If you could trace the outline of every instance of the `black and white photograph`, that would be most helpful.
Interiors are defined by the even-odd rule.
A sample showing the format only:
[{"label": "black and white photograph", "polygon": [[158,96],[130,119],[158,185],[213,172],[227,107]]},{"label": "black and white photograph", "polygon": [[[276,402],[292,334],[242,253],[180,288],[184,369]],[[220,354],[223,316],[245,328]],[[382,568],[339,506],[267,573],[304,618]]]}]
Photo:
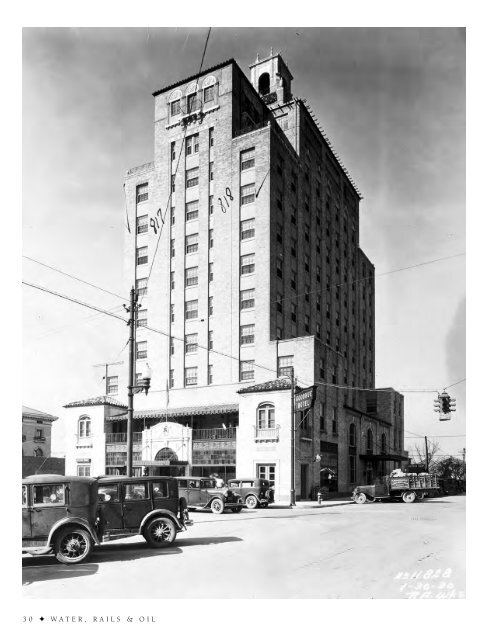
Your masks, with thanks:
[{"label": "black and white photograph", "polygon": [[[151,26],[22,26],[22,231],[19,286],[22,306],[22,375],[18,391],[22,412],[22,482],[22,607],[29,634],[61,624],[109,624],[116,633],[157,632],[156,604],[160,629],[172,601],[179,601],[187,619],[195,605],[219,629],[219,608],[233,601],[244,626],[277,600],[288,614],[295,599],[319,610],[338,600],[355,600],[348,612],[377,600],[413,613],[404,600],[466,601],[466,491],[470,449],[467,445],[466,368],[466,26],[344,26],[314,19],[314,26],[177,26],[149,19]],[[91,614],[90,601],[113,601],[109,612]]]}]

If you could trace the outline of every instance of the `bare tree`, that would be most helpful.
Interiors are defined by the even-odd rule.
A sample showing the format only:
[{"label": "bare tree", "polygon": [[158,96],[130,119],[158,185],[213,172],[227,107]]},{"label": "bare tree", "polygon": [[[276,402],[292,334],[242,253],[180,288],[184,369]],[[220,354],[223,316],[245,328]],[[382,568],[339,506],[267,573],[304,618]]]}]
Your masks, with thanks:
[{"label": "bare tree", "polygon": [[[415,453],[413,454],[415,463],[419,464],[427,468],[426,460],[426,456],[425,445],[421,446],[415,443]],[[436,453],[440,450],[440,445],[438,441],[427,440],[428,448],[428,453],[429,467],[431,467],[434,461],[434,457]]]}]

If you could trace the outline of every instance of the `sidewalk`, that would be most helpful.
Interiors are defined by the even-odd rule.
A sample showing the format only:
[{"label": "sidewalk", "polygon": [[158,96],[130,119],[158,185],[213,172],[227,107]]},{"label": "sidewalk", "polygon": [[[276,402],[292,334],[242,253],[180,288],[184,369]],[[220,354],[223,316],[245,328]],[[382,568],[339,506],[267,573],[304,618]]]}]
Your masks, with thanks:
[{"label": "sidewalk", "polygon": [[276,502],[269,505],[269,509],[279,508],[282,509],[318,509],[343,505],[354,504],[352,500],[340,498],[334,498],[336,499],[324,500],[320,505],[317,501],[309,500],[302,500],[296,501],[296,505],[292,507],[286,502]]}]

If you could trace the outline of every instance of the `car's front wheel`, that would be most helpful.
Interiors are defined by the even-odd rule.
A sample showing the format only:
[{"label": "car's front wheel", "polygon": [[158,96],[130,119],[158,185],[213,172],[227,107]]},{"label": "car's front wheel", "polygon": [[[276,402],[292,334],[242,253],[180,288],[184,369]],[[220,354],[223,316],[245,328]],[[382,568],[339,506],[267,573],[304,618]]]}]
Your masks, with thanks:
[{"label": "car's front wheel", "polygon": [[55,557],[58,561],[65,564],[73,564],[81,562],[85,560],[91,552],[93,548],[93,541],[88,531],[82,528],[71,528],[63,530],[55,539],[54,546]]},{"label": "car's front wheel", "polygon": [[212,512],[218,514],[222,514],[224,510],[224,504],[222,500],[218,498],[216,498],[211,502],[210,507]]},{"label": "car's front wheel", "polygon": [[355,496],[354,500],[356,504],[365,504],[367,499],[365,494],[361,492]]},{"label": "car's front wheel", "polygon": [[257,498],[253,495],[248,495],[250,496],[247,496],[245,501],[246,505],[249,509],[253,509],[257,507],[258,506],[258,502]]},{"label": "car's front wheel", "polygon": [[144,536],[149,545],[155,548],[160,548],[168,546],[174,542],[177,531],[175,523],[169,517],[157,517],[147,523],[144,532]]}]

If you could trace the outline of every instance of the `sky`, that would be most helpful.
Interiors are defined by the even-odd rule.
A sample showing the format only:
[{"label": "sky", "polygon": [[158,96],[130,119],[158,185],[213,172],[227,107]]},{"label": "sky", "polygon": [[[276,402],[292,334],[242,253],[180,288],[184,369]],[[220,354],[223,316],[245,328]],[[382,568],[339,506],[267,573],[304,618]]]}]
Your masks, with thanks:
[{"label": "sky", "polygon": [[[432,407],[436,393],[466,377],[465,186],[465,35],[463,29],[451,28],[212,28],[203,68],[234,57],[247,75],[256,55],[280,50],[293,75],[293,95],[306,98],[362,194],[360,244],[376,269],[376,387],[392,386],[405,394],[406,449],[412,450],[425,434],[440,444],[440,453],[458,455],[465,445],[465,382],[449,389],[459,408],[450,421],[440,422]],[[23,257],[23,279],[122,315],[122,305],[129,294],[122,279],[125,210],[122,186],[126,169],[153,160],[153,91],[198,72],[208,28],[24,28],[22,51],[22,99]],[[127,359],[127,327],[122,322],[24,285],[23,290],[23,404],[62,417],[64,403],[104,393],[103,369],[94,365]],[[55,439],[54,454],[63,453],[63,418],[54,423]],[[107,290],[103,292],[31,261],[42,262]]]}]

